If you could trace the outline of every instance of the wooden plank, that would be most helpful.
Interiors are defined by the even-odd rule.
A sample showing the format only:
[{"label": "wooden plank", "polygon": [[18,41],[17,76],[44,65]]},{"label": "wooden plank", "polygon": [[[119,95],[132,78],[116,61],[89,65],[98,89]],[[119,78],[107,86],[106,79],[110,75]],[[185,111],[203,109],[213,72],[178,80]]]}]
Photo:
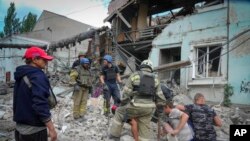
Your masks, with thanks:
[{"label": "wooden plank", "polygon": [[162,65],[154,68],[154,71],[159,71],[171,69],[183,67],[190,65],[192,63],[188,60],[186,61],[182,61],[174,62]]},{"label": "wooden plank", "polygon": [[129,23],[118,10],[117,13],[117,14],[124,23],[125,23],[128,28],[131,28],[131,25]]},{"label": "wooden plank", "polygon": [[[185,60],[187,61],[182,61],[174,62],[162,65],[154,68],[153,70],[156,71],[170,70],[172,69],[179,68],[187,66],[191,64],[190,60]],[[129,77],[132,73],[128,73],[130,74],[123,75],[122,74],[121,79],[124,79]]]},{"label": "wooden plank", "polygon": [[32,44],[16,44],[4,43],[0,43],[0,49],[5,48],[21,48],[19,49],[24,48],[29,48],[31,46],[36,46],[40,47],[44,49],[46,49],[47,45],[42,45],[44,46]]}]

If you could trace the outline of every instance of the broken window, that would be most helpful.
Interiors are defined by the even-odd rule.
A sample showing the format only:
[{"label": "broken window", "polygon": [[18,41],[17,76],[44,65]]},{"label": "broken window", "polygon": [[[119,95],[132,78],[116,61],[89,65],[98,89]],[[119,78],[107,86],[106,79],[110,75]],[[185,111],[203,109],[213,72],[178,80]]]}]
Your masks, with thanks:
[{"label": "broken window", "polygon": [[196,75],[199,77],[205,78],[208,77],[218,77],[222,76],[221,71],[221,54],[222,46],[220,45],[212,45],[214,46],[209,46],[197,47],[196,50],[196,59],[197,57],[196,66]]},{"label": "broken window", "polygon": [[[160,52],[160,65],[168,64],[170,63],[177,62],[181,60],[181,47],[175,47],[173,48],[161,49]],[[180,69],[175,69],[177,70],[167,70],[159,72],[159,74],[158,74],[160,79],[163,80],[171,80],[173,83],[173,81],[177,84],[179,85],[180,83]]]}]

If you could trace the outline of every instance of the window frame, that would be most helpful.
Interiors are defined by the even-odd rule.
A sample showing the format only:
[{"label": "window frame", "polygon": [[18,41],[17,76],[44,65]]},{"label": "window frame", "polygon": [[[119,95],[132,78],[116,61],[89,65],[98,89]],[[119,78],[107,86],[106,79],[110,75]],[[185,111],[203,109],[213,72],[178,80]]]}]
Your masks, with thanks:
[{"label": "window frame", "polygon": [[[195,79],[200,79],[198,78],[204,79],[215,78],[213,77],[217,78],[221,78],[226,74],[223,74],[222,69],[222,56],[220,56],[217,73],[217,76],[209,76],[209,70],[208,72],[209,66],[209,61],[206,61],[205,66],[206,70],[205,71],[205,76],[201,74],[198,74],[198,62],[200,62],[196,59],[198,59],[198,49],[201,48],[206,48],[206,60],[209,60],[209,49],[207,48],[215,46],[217,47],[220,46],[221,48],[220,54],[224,53],[223,52],[223,46],[222,46],[224,42],[222,41],[217,41],[219,42],[205,43],[204,43],[192,45],[191,49],[191,53],[193,50],[193,73],[192,78]],[[218,70],[220,74],[218,77]]]}]

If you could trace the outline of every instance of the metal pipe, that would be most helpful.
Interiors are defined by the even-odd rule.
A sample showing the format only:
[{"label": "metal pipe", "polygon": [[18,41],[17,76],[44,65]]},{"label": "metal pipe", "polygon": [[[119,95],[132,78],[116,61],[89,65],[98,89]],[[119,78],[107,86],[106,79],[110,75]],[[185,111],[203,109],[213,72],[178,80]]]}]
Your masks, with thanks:
[{"label": "metal pipe", "polygon": [[230,58],[229,53],[229,31],[230,19],[229,14],[230,10],[230,6],[229,2],[230,4],[229,0],[227,0],[227,73],[226,77],[228,81],[228,79],[229,73],[228,75],[229,71],[229,56]]}]

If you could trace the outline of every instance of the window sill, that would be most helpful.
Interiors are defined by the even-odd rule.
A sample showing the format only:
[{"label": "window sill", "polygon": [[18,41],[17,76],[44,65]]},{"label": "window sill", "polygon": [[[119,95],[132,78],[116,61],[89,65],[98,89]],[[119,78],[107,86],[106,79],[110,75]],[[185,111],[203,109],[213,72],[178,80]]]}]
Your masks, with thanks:
[{"label": "window sill", "polygon": [[197,9],[197,13],[201,13],[211,11],[220,9],[227,8],[227,7],[226,3],[221,3],[223,4],[220,4],[212,6],[201,8],[197,8],[196,11]]},{"label": "window sill", "polygon": [[221,77],[211,77],[207,78],[195,78],[195,79],[188,82],[188,85],[191,86],[207,85],[223,85],[227,84],[227,80],[225,78]]}]

